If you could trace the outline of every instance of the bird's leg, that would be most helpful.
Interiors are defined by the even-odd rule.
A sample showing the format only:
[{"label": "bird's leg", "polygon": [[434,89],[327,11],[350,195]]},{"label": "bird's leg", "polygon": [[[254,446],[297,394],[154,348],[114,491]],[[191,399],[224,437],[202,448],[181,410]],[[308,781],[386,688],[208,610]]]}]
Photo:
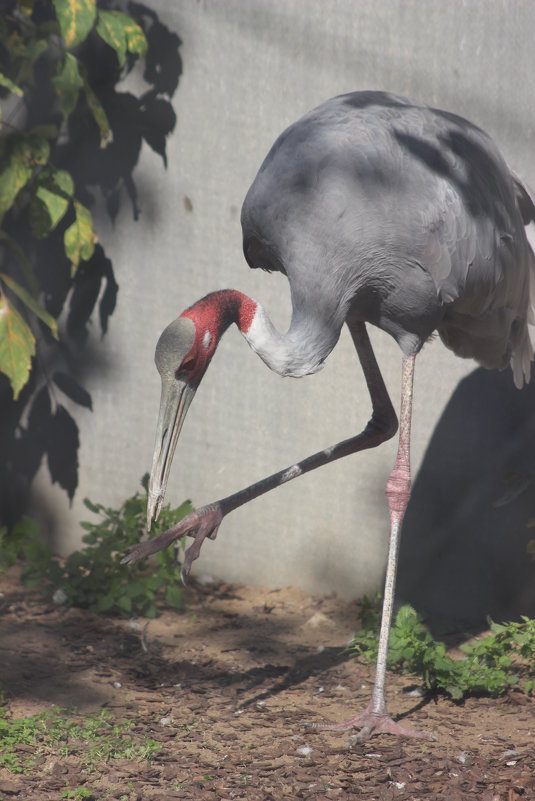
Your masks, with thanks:
[{"label": "bird's leg", "polygon": [[383,605],[375,681],[371,699],[365,711],[345,722],[311,724],[315,729],[341,730],[360,729],[359,733],[349,739],[348,745],[358,742],[363,742],[374,734],[387,733],[404,736],[434,739],[433,735],[406,727],[396,722],[388,715],[385,698],[385,685],[388,647],[392,616],[401,525],[410,495],[411,478],[410,473],[410,437],[413,379],[415,356],[403,358],[400,425],[398,450],[394,466],[386,486],[386,494],[390,511],[390,536]]},{"label": "bird's leg", "polygon": [[347,321],[365,375],[373,406],[372,416],[364,430],[355,436],[308,457],[286,469],[265,478],[234,494],[195,511],[166,531],[131,548],[122,561],[126,563],[133,563],[162,549],[184,536],[193,537],[194,541],[186,552],[182,572],[184,576],[188,573],[194,560],[198,558],[202,544],[206,538],[215,539],[221,521],[231,511],[261,495],[297,477],[338,459],[365,449],[375,447],[393,436],[397,429],[397,419],[373,352],[364,323]]}]

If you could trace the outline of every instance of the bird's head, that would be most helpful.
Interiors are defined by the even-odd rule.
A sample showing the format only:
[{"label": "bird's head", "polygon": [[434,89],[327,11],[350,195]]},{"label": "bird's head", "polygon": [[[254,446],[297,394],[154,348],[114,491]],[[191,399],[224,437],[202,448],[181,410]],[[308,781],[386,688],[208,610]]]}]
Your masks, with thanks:
[{"label": "bird's head", "polygon": [[147,519],[147,530],[150,530],[152,521],[157,519],[163,502],[171,465],[179,435],[190,404],[211,360],[217,346],[218,337],[213,325],[209,325],[206,315],[195,315],[188,310],[165,328],[158,341],[155,353],[155,363],[161,378],[161,396],[156,436],[148,494]]}]

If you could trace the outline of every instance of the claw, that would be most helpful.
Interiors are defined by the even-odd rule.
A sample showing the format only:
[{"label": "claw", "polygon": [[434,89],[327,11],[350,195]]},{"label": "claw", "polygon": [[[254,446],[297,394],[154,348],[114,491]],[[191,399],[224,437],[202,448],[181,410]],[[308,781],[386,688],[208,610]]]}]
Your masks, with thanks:
[{"label": "claw", "polygon": [[392,719],[385,710],[381,712],[374,712],[371,701],[365,711],[346,721],[339,723],[322,722],[316,723],[305,723],[304,726],[317,730],[346,731],[353,729],[359,729],[358,733],[350,736],[346,744],[347,749],[356,743],[360,744],[367,741],[371,736],[379,734],[389,734],[413,738],[419,738],[434,741],[438,738],[434,733],[412,729]]},{"label": "claw", "polygon": [[159,535],[130,548],[121,561],[122,564],[132,564],[167,547],[184,536],[192,537],[194,541],[186,551],[181,573],[181,580],[185,585],[185,579],[189,573],[193,562],[199,557],[202,544],[206,538],[215,539],[221,522],[224,516],[219,502],[201,508],[189,515],[177,524]]}]

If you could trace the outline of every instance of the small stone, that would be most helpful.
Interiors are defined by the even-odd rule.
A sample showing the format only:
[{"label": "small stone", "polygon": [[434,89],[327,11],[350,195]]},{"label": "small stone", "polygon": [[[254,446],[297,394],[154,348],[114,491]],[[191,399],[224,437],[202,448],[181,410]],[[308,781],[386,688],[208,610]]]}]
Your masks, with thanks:
[{"label": "small stone", "polygon": [[53,594],[52,598],[53,602],[57,605],[64,605],[66,602],[68,597],[63,588],[57,588]]},{"label": "small stone", "polygon": [[327,616],[320,612],[316,612],[303,624],[303,628],[316,628],[323,625],[331,625],[331,622]]},{"label": "small stone", "polygon": [[9,795],[18,795],[21,791],[22,788],[14,782],[7,780],[2,779],[0,782],[0,792]]},{"label": "small stone", "polygon": [[214,577],[208,574],[197,576],[196,575],[196,580],[198,584],[203,585],[208,585],[213,584],[216,580]]},{"label": "small stone", "polygon": [[411,687],[405,691],[405,694],[411,697],[415,697],[419,698],[424,696],[425,694],[423,688],[419,687]]}]

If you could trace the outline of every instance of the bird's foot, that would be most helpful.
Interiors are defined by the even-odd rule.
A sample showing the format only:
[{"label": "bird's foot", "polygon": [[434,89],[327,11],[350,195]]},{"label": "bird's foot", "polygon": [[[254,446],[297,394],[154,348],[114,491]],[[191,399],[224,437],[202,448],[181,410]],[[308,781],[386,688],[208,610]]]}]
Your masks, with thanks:
[{"label": "bird's foot", "polygon": [[317,730],[342,731],[349,731],[353,729],[361,729],[358,733],[349,737],[346,747],[365,742],[374,735],[385,734],[430,740],[438,739],[433,733],[417,730],[403,725],[393,720],[386,712],[374,712],[371,702],[365,711],[346,721],[338,723],[326,722],[304,724],[308,727]]},{"label": "bird's foot", "polygon": [[122,560],[122,564],[132,564],[167,547],[174,542],[185,536],[194,538],[193,542],[186,550],[181,572],[183,582],[190,571],[193,561],[198,558],[203,543],[206,538],[215,539],[221,522],[224,516],[219,503],[214,503],[201,508],[191,513],[174,526],[162,533],[131,548]]}]

